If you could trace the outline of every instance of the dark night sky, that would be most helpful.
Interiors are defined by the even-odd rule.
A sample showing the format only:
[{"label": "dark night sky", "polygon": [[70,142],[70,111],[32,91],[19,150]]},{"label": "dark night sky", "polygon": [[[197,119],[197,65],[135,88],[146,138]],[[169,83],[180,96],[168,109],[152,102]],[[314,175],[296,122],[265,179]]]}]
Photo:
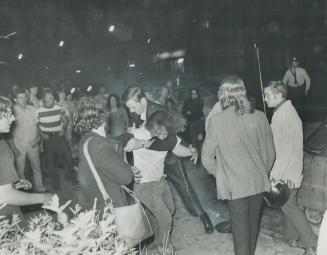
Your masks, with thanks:
[{"label": "dark night sky", "polygon": [[[185,76],[192,72],[198,79],[218,74],[230,72],[238,72],[253,77],[253,68],[248,67],[253,61],[253,44],[257,43],[262,53],[263,69],[275,70],[266,74],[267,80],[285,70],[288,57],[293,54],[299,55],[305,63],[315,70],[311,63],[313,54],[319,59],[324,55],[327,38],[322,36],[326,34],[324,23],[324,0],[318,0],[178,0],[118,0],[114,1],[104,0],[93,1],[79,0],[2,0],[0,10],[0,35],[3,36],[13,32],[18,32],[9,39],[0,39],[0,63],[0,72],[3,82],[2,86],[15,83],[25,84],[35,82],[43,86],[51,84],[87,84],[91,82],[100,84],[130,77],[126,82],[130,82],[134,76],[129,74],[129,63],[134,62],[136,66],[134,73],[163,73],[170,69],[163,64],[154,63],[154,56],[159,52],[187,49]],[[115,33],[109,33],[108,28],[112,24],[116,25]],[[16,59],[21,52],[24,57],[20,60]],[[65,41],[63,47],[58,47],[61,40]],[[81,74],[76,74],[75,70],[81,70]],[[146,44],[149,37],[150,43]]]}]

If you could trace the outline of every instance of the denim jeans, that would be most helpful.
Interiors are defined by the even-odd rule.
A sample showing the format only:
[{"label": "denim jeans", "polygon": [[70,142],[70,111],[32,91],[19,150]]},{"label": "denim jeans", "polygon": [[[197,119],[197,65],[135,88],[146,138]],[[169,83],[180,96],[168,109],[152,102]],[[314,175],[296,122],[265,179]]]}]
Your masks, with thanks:
[{"label": "denim jeans", "polygon": [[142,203],[150,212],[150,214],[148,214],[151,225],[153,229],[154,237],[154,244],[160,249],[165,245],[171,243],[170,236],[172,227],[172,223],[173,219],[172,216],[174,213],[175,209],[171,192],[170,188],[166,180],[163,178],[159,181],[136,184],[134,186],[134,190],[138,197]]}]

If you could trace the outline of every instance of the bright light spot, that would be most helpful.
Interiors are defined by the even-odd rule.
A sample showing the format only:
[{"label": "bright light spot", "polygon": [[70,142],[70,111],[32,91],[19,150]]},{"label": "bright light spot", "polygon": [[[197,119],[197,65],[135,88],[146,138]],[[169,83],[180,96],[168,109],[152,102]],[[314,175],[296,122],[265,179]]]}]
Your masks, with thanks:
[{"label": "bright light spot", "polygon": [[48,66],[45,66],[45,69],[48,70]]},{"label": "bright light spot", "polygon": [[23,54],[20,53],[18,56],[18,58],[20,61],[23,57]]},{"label": "bright light spot", "polygon": [[151,41],[151,38],[148,38],[147,43],[148,45]]},{"label": "bright light spot", "polygon": [[134,68],[135,68],[135,64],[129,64],[129,67]]},{"label": "bright light spot", "polygon": [[206,21],[204,25],[206,27],[204,28],[209,28],[210,26],[210,22],[208,21]]},{"label": "bright light spot", "polygon": [[111,71],[111,67],[108,67],[107,70],[110,71]]},{"label": "bright light spot", "polygon": [[178,64],[182,64],[184,62],[184,58],[179,58],[177,61]]},{"label": "bright light spot", "polygon": [[91,91],[93,87],[90,85],[89,87],[88,85],[87,92],[90,92]]},{"label": "bright light spot", "polygon": [[63,47],[64,45],[64,41],[60,41],[59,44],[60,47]]},{"label": "bright light spot", "polygon": [[81,73],[81,70],[77,70],[74,72],[78,73]]},{"label": "bright light spot", "polygon": [[75,87],[74,89],[73,87],[70,92],[72,94],[76,91]]},{"label": "bright light spot", "polygon": [[108,30],[110,31],[108,32],[114,32],[115,28],[115,26],[114,25],[110,25]]},{"label": "bright light spot", "polygon": [[141,72],[138,74],[141,76],[144,74]]}]

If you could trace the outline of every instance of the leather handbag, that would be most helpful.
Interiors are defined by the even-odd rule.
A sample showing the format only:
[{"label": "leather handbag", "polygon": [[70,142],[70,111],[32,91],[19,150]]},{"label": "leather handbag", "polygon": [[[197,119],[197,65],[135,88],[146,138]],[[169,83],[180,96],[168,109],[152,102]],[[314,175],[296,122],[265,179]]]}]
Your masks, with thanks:
[{"label": "leather handbag", "polygon": [[[132,248],[139,244],[141,241],[147,239],[153,235],[153,231],[150,222],[142,205],[134,192],[125,186],[121,186],[125,193],[132,198],[132,202],[128,205],[114,208],[115,219],[115,223],[117,227],[117,233],[125,240],[126,244],[129,248]],[[91,139],[92,138],[88,138],[84,144],[83,149],[85,157],[87,161],[99,188],[102,194],[104,200],[107,202],[111,201],[110,197],[104,186],[92,161],[89,154],[88,149],[88,144]]]},{"label": "leather handbag", "polygon": [[290,191],[288,186],[286,183],[282,182],[278,182],[276,185],[272,186],[271,190],[269,192],[265,192],[264,195],[264,199],[265,203],[268,207],[277,208],[281,208],[288,200],[290,195]]}]

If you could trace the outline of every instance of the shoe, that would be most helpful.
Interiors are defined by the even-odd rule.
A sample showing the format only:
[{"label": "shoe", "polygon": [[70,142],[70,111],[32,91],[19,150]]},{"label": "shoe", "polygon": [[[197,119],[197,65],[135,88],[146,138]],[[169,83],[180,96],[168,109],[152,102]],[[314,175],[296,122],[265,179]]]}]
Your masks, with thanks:
[{"label": "shoe", "polygon": [[313,247],[305,249],[305,253],[304,251],[303,255],[316,255],[316,247]]},{"label": "shoe", "polygon": [[205,233],[213,233],[214,229],[213,225],[208,215],[206,214],[208,213],[203,213],[200,217],[201,220],[203,224]]},{"label": "shoe", "polygon": [[225,221],[218,223],[215,227],[216,231],[220,233],[231,233],[232,231],[232,229],[230,221]]}]

